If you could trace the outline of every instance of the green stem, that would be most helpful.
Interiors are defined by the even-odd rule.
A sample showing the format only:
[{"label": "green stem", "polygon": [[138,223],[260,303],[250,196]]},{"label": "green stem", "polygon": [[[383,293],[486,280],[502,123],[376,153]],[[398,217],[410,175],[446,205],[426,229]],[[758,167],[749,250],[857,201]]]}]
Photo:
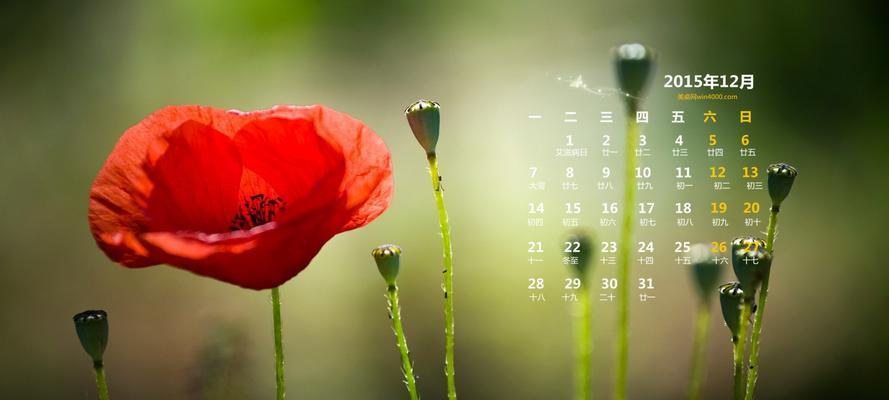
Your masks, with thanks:
[{"label": "green stem", "polygon": [[773,205],[770,211],[770,216],[767,231],[766,248],[769,252],[773,252],[773,249],[776,232],[777,223],[779,208]]},{"label": "green stem", "polygon": [[110,396],[109,395],[108,387],[103,363],[100,361],[94,363],[94,368],[96,376],[96,380],[98,396],[100,400],[109,400]]},{"label": "green stem", "polygon": [[[764,276],[759,295],[757,311],[755,315],[754,320],[749,363],[749,374],[746,389],[745,400],[752,400],[753,398],[758,376],[758,365],[759,352],[763,323],[763,317],[766,305],[769,287],[770,269]],[[773,206],[771,210],[767,232],[766,246],[766,250],[772,252],[774,243],[779,208]]]},{"label": "green stem", "polygon": [[739,339],[736,335],[732,339],[733,367],[733,393],[732,397],[734,400],[738,400],[737,393],[739,391],[738,386],[740,385],[738,377],[743,375],[743,354],[740,348]]},{"label": "green stem", "polygon": [[412,400],[418,400],[419,397],[416,386],[416,379],[414,373],[406,338],[403,329],[400,311],[397,285],[393,284],[388,287],[387,294],[389,308],[390,318],[392,322],[392,328],[397,340],[397,346],[401,355],[402,369],[406,386]]},{"label": "green stem", "polygon": [[445,344],[446,348],[445,371],[448,389],[448,400],[456,399],[455,373],[454,362],[454,326],[453,281],[452,250],[448,217],[444,202],[440,176],[438,170],[437,158],[435,153],[428,153],[427,158],[430,170],[430,175],[437,207],[442,240],[443,262],[444,266],[443,273],[445,304],[444,303],[445,321]]},{"label": "green stem", "polygon": [[734,380],[733,384],[734,394],[733,399],[740,400],[744,399],[745,393],[745,380],[744,357],[746,349],[747,336],[747,332],[749,325],[749,321],[752,310],[752,298],[743,300],[740,317],[738,338],[736,344],[736,350],[734,354],[734,367],[733,374]]},{"label": "green stem", "polygon": [[589,290],[584,279],[584,281],[578,293],[578,301],[575,305],[575,338],[576,342],[575,346],[575,398],[578,400],[587,400],[591,398],[591,376],[590,369],[592,360],[591,315],[591,305],[590,301]]},{"label": "green stem", "polygon": [[625,167],[624,198],[623,205],[625,209],[623,216],[622,232],[619,251],[618,288],[619,303],[617,316],[618,320],[618,331],[616,345],[616,368],[614,394],[614,400],[625,400],[627,396],[627,381],[629,350],[629,303],[630,271],[629,258],[631,247],[635,194],[635,176],[636,158],[635,154],[638,132],[638,126],[635,120],[635,112],[628,112],[627,117]]},{"label": "green stem", "polygon": [[710,315],[709,304],[706,302],[700,302],[698,309],[696,320],[696,325],[694,341],[689,390],[689,400],[699,400],[701,396],[701,390],[703,385],[706,359],[706,350],[709,331]]},{"label": "green stem", "polygon": [[284,361],[282,334],[281,304],[280,300],[279,287],[271,288],[271,293],[273,316],[275,355],[275,367],[276,389],[276,400],[283,400],[285,396]]}]

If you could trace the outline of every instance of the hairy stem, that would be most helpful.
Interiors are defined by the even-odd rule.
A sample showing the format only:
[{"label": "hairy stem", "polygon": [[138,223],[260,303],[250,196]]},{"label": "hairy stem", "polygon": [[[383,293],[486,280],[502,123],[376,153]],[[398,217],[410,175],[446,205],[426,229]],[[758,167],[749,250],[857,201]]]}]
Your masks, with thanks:
[{"label": "hairy stem", "polygon": [[705,376],[706,350],[708,340],[710,317],[709,303],[701,301],[699,305],[696,318],[695,327],[695,333],[690,378],[689,391],[688,396],[689,400],[699,400],[701,396],[701,391]]},{"label": "hairy stem", "polygon": [[[758,364],[759,352],[763,323],[763,317],[766,305],[769,287],[770,269],[764,276],[759,295],[757,309],[754,320],[749,361],[749,373],[746,388],[746,394],[745,399],[752,400],[753,398],[758,376]],[[766,249],[772,253],[774,242],[779,208],[772,206],[767,230]]]},{"label": "hairy stem", "polygon": [[110,396],[109,395],[108,387],[104,367],[102,362],[94,362],[94,368],[96,376],[96,381],[98,396],[100,400],[109,400]]},{"label": "hairy stem", "polygon": [[438,171],[438,163],[435,153],[429,153],[427,159],[429,164],[431,180],[437,207],[440,227],[443,256],[443,281],[445,301],[444,306],[445,318],[446,360],[445,371],[448,389],[448,400],[456,399],[455,373],[454,362],[454,317],[453,294],[453,272],[452,257],[453,257],[448,216],[445,206],[441,184],[441,177]]},{"label": "hairy stem", "polygon": [[414,373],[406,338],[403,329],[400,311],[397,285],[393,285],[388,286],[387,294],[390,318],[392,322],[392,328],[395,335],[402,362],[402,369],[407,389],[412,400],[418,400],[419,397],[416,386],[416,379]]},{"label": "hairy stem", "polygon": [[734,374],[733,391],[735,400],[740,400],[744,399],[745,393],[745,377],[744,358],[746,350],[747,332],[749,325],[749,321],[752,310],[752,299],[745,299],[742,305],[739,324],[739,331],[737,341],[735,345],[736,349],[734,353],[734,365],[733,376]]},{"label": "hairy stem", "polygon": [[591,398],[591,378],[590,369],[592,360],[591,313],[591,306],[589,292],[585,280],[578,292],[578,300],[575,306],[575,396],[576,400],[587,400]]},{"label": "hairy stem", "polygon": [[628,112],[627,117],[625,166],[624,197],[623,206],[625,210],[623,215],[622,230],[619,252],[618,281],[619,281],[618,292],[619,299],[617,316],[618,330],[616,344],[616,367],[614,393],[614,400],[625,400],[627,396],[627,381],[629,350],[629,302],[630,272],[629,257],[631,249],[635,195],[635,187],[636,147],[638,132],[638,125],[635,120],[635,112]]},{"label": "hairy stem", "polygon": [[284,363],[283,345],[282,338],[282,331],[281,306],[279,288],[277,287],[271,289],[271,296],[273,316],[274,343],[275,349],[275,367],[276,389],[276,400],[283,400],[285,396]]}]

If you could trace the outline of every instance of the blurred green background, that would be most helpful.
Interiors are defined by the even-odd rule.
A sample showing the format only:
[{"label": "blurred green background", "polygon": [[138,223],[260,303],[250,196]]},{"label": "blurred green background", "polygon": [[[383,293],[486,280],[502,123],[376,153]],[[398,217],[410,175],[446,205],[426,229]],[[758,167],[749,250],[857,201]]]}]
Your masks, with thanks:
[{"label": "blurred green background", "polygon": [[[540,149],[562,141],[528,137],[527,113],[619,109],[618,98],[583,95],[556,81],[557,76],[582,74],[593,86],[613,86],[609,48],[626,41],[645,41],[660,52],[655,89],[665,73],[756,73],[756,88],[742,99],[756,111],[761,163],[782,160],[795,164],[802,173],[784,209],[762,351],[761,398],[875,398],[885,394],[888,325],[883,321],[889,296],[879,283],[888,276],[882,260],[886,223],[885,131],[886,90],[884,44],[888,29],[880,13],[864,4],[805,4],[797,2],[648,2],[554,1],[504,2],[475,0],[343,2],[263,0],[239,2],[5,1],[0,6],[0,301],[0,393],[5,399],[88,398],[95,396],[92,371],[75,335],[70,316],[87,308],[104,308],[110,313],[111,337],[106,359],[112,396],[125,399],[218,399],[269,398],[274,391],[269,293],[245,290],[167,267],[131,270],[115,266],[95,247],[86,224],[87,195],[92,180],[122,131],[160,107],[171,104],[201,104],[249,110],[280,104],[325,104],[364,120],[382,136],[392,152],[397,190],[391,209],[369,227],[333,238],[307,270],[283,286],[288,398],[385,399],[405,397],[393,338],[385,315],[384,285],[368,252],[385,241],[404,247],[401,277],[403,314],[422,393],[428,398],[443,398],[443,340],[437,224],[422,152],[407,128],[402,111],[414,99],[430,96],[443,105],[443,128],[439,151],[455,241],[458,390],[465,399],[562,399],[571,394],[571,319],[557,289],[545,306],[528,302],[527,277],[540,275],[555,283],[568,274],[556,260],[532,270],[523,260],[531,232],[523,224],[528,200],[526,168],[537,159],[552,170],[563,166]],[[665,262],[649,270],[658,282],[657,303],[633,303],[630,396],[644,399],[680,399],[686,387],[694,305],[686,270]],[[601,398],[610,394],[614,306],[595,305],[595,392]],[[730,345],[717,316],[709,348],[707,398],[724,398],[730,384]],[[666,90],[654,90],[648,109],[664,114],[677,104]],[[541,238],[555,244],[562,231],[554,226],[543,230]],[[666,226],[653,239],[670,244],[675,234]],[[598,267],[596,277],[613,274],[613,267]],[[667,149],[673,140],[664,134],[657,147]],[[691,239],[706,240],[705,230]]]}]

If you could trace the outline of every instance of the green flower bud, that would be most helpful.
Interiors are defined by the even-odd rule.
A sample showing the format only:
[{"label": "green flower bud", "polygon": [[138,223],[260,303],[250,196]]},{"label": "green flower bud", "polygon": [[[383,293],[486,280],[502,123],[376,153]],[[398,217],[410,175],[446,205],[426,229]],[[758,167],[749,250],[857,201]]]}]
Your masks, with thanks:
[{"label": "green flower bud", "polygon": [[439,136],[440,116],[440,106],[436,101],[420,100],[407,107],[405,111],[406,116],[414,135],[427,154],[434,154]]},{"label": "green flower bud", "polygon": [[380,273],[389,286],[395,285],[396,279],[399,272],[400,264],[400,256],[402,252],[401,248],[399,246],[390,244],[384,244],[372,250],[372,255],[374,258]]},{"label": "green flower bud", "polygon": [[732,263],[735,274],[740,282],[741,286],[745,289],[748,299],[752,299],[755,293],[765,276],[769,273],[772,262],[772,254],[766,249],[766,245],[764,240],[752,237],[739,237],[732,241]]},{"label": "green flower bud", "polygon": [[744,299],[744,292],[739,282],[731,282],[719,286],[718,290],[721,308],[725,323],[732,333],[733,340],[737,339],[740,329],[740,321],[741,309]]},{"label": "green flower bud", "polygon": [[587,231],[578,229],[570,233],[565,239],[564,257],[577,257],[577,264],[571,263],[570,265],[577,276],[584,277],[589,271],[595,256],[595,250],[594,239]]},{"label": "green flower bud", "polygon": [[643,94],[649,80],[653,67],[655,56],[653,50],[639,43],[632,43],[628,44],[623,44],[614,50],[614,60],[619,88],[626,96],[629,111],[635,113],[638,109],[639,101]]},{"label": "green flower bud", "polygon": [[721,268],[714,260],[709,246],[705,244],[695,244],[690,249],[691,261],[692,261],[690,270],[699,296],[699,301],[709,303],[713,291],[717,286],[719,278],[721,274]]},{"label": "green flower bud", "polygon": [[103,310],[89,310],[76,314],[73,318],[76,331],[82,346],[86,352],[90,355],[95,365],[101,365],[103,359],[103,355],[107,345],[109,332],[109,327],[107,317],[107,313]]},{"label": "green flower bud", "polygon": [[773,203],[773,207],[778,208],[790,192],[793,184],[798,172],[796,168],[786,163],[771,164],[768,168],[768,185],[769,193]]}]

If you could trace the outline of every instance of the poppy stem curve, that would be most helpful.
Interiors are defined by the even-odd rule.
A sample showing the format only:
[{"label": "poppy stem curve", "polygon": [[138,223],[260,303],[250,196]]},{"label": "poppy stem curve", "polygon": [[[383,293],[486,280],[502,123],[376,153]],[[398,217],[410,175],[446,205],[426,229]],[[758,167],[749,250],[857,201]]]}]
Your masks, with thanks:
[{"label": "poppy stem curve", "polygon": [[413,364],[411,360],[406,338],[403,328],[400,310],[397,285],[393,284],[387,288],[387,297],[388,301],[390,318],[392,322],[392,328],[395,335],[402,362],[402,370],[405,381],[404,381],[410,396],[411,400],[419,400],[419,395],[416,386],[416,378],[413,369]]},{"label": "poppy stem curve", "polygon": [[285,398],[284,362],[282,334],[281,303],[280,298],[279,287],[271,288],[271,297],[273,316],[274,344],[275,348],[275,367],[276,389],[276,400],[282,400]]},{"label": "poppy stem curve", "polygon": [[[770,268],[764,276],[762,282],[758,300],[757,311],[754,320],[749,361],[749,373],[747,382],[745,400],[752,400],[758,376],[758,363],[760,342],[763,324],[763,316],[765,309],[768,294],[770,273]],[[767,230],[766,248],[769,252],[773,252],[773,248],[776,231],[779,208],[774,205],[771,209],[769,222]]]},{"label": "poppy stem curve", "polygon": [[110,399],[106,377],[103,362],[94,362],[94,368],[96,376],[96,380],[98,396],[100,400],[108,400]]},{"label": "poppy stem curve", "polygon": [[452,259],[453,255],[448,217],[444,202],[443,194],[436,153],[427,153],[427,159],[429,166],[431,181],[437,206],[441,237],[443,256],[443,287],[445,300],[444,304],[445,320],[445,345],[446,349],[445,370],[447,382],[449,400],[456,400],[454,356],[454,331],[453,280],[453,270]]}]

